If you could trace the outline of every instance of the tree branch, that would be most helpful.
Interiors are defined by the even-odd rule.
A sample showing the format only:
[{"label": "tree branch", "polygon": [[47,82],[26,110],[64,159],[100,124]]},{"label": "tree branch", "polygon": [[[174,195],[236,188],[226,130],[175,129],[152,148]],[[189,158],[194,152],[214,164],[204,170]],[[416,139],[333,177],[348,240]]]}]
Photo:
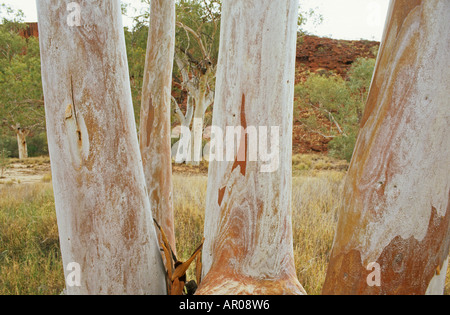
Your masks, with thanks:
[{"label": "tree branch", "polygon": [[193,82],[193,80],[189,77],[189,73],[187,69],[188,65],[186,61],[183,61],[176,53],[175,57],[175,61],[179,69],[182,76],[182,81],[184,81],[180,84],[186,89],[187,89],[189,93],[196,93],[197,91],[198,90]]},{"label": "tree branch", "polygon": [[187,26],[180,22],[176,22],[176,24],[177,26],[182,28],[186,31],[192,34],[193,36],[196,40],[199,45],[201,52],[205,59],[210,60],[209,56],[201,38],[200,35],[191,28]]}]

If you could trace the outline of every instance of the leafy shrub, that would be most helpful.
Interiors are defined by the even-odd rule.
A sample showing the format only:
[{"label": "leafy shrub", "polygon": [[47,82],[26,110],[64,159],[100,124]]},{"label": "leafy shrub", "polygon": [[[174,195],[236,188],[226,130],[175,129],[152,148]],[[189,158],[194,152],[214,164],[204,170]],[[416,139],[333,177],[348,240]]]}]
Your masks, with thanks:
[{"label": "leafy shrub", "polygon": [[4,148],[3,144],[0,140],[0,178],[3,178],[5,170],[7,169],[9,162],[9,156],[10,152],[8,152],[6,148]]},{"label": "leafy shrub", "polygon": [[40,133],[28,139],[28,153],[30,157],[48,156],[49,153],[48,150],[47,138],[46,133]]},{"label": "leafy shrub", "polygon": [[[330,156],[350,161],[356,141],[362,116],[371,82],[375,65],[375,59],[360,58],[355,61],[348,73],[349,77],[346,81],[340,76],[329,74],[310,74],[306,81],[297,85],[295,88],[296,101],[294,113],[300,123],[309,130],[318,133],[325,137],[334,139],[329,144],[329,152]],[[312,114],[299,118],[299,112],[306,109],[310,110]],[[321,124],[319,120],[329,119],[329,124]],[[328,125],[332,126],[330,129]]]},{"label": "leafy shrub", "polygon": [[357,138],[357,130],[347,135],[347,137],[341,136],[334,138],[328,145],[329,151],[329,155],[332,157],[349,161],[351,160],[356,142]]},{"label": "leafy shrub", "polygon": [[0,137],[0,151],[2,148],[5,149],[8,153],[8,157],[10,158],[14,157],[18,157],[18,146],[16,137],[8,136],[5,135]]}]

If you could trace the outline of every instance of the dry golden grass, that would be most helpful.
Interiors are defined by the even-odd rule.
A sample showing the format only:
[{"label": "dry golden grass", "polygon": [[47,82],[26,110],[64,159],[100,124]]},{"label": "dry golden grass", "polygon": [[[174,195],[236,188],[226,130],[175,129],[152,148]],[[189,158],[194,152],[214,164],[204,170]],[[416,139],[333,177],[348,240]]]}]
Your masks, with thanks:
[{"label": "dry golden grass", "polygon": [[[444,294],[446,295],[450,295],[450,266],[447,270],[446,282]],[[450,260],[450,255],[449,258]]]},{"label": "dry golden grass", "polygon": [[59,294],[64,286],[64,280],[59,243],[52,189],[50,184],[41,184],[37,185],[13,185],[0,187],[0,295],[11,294],[16,295]]},{"label": "dry golden grass", "polygon": [[[174,207],[176,240],[177,254],[179,260],[184,261],[188,259],[201,243],[203,237],[204,213],[206,199],[207,181],[207,176],[203,175],[185,176],[187,175],[174,175],[173,179],[174,195],[173,201]],[[194,263],[188,270],[187,275],[189,280],[193,280],[196,278],[194,272],[195,268]]]},{"label": "dry golden grass", "polygon": [[328,262],[336,227],[337,219],[337,211],[341,201],[341,195],[344,173],[335,171],[329,171],[325,172],[318,172],[312,173],[307,176],[299,176],[293,178],[293,193],[292,197],[293,213],[293,228],[294,252],[298,277],[308,294],[316,295],[320,294],[324,283]]},{"label": "dry golden grass", "polygon": [[[64,287],[64,279],[60,253],[52,187],[50,183],[42,182],[31,185],[19,184],[0,185],[0,295],[9,294],[60,294]],[[292,216],[293,224],[294,252],[298,277],[308,293],[313,295],[320,294],[324,281],[337,221],[337,210],[341,204],[342,186],[345,174],[336,163],[307,156],[303,159],[299,159],[294,165],[307,164],[310,158],[311,168],[302,170],[298,169],[294,172],[292,197],[293,211]],[[194,251],[201,242],[203,235],[204,214],[207,184],[207,176],[203,174],[188,175],[184,174],[174,174],[174,204],[178,258],[185,261]],[[316,170],[313,166],[316,162],[329,163],[334,170]],[[446,294],[450,294],[450,269],[447,274]],[[188,273],[188,279],[195,279],[192,266]]]}]

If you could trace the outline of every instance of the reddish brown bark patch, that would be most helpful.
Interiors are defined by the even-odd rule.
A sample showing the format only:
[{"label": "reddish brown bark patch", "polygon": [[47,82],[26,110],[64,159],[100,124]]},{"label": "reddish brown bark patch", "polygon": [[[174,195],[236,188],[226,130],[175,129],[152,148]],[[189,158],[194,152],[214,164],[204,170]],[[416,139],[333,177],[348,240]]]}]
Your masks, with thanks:
[{"label": "reddish brown bark patch", "polygon": [[148,112],[146,131],[147,129],[147,141],[146,146],[148,147],[150,146],[151,136],[153,129],[153,125],[155,116],[155,112],[154,110],[152,97],[150,97],[149,103],[149,114]]},{"label": "reddish brown bark patch", "polygon": [[195,295],[213,295],[217,294],[222,295],[306,295],[306,292],[298,281],[295,273],[291,274],[284,274],[276,279],[267,279],[255,278],[240,274],[236,274],[234,271],[227,268],[221,268],[209,273],[202,282]]},{"label": "reddish brown bark patch", "polygon": [[354,250],[339,254],[331,259],[323,291],[324,295],[424,295],[432,279],[440,270],[449,254],[450,244],[450,204],[444,217],[439,216],[437,210],[433,207],[426,237],[421,242],[414,238],[404,239],[398,236],[385,248],[377,261],[381,268],[381,287],[370,287],[367,283],[367,278],[373,271],[362,264],[360,251]]},{"label": "reddish brown bark patch", "polygon": [[240,116],[241,114],[241,125],[244,130],[244,132],[241,136],[240,146],[238,152],[236,159],[233,165],[232,172],[238,167],[240,167],[240,171],[243,176],[246,176],[247,159],[248,151],[248,143],[247,126],[246,111],[245,102],[246,102],[245,98],[245,94],[242,95],[241,111]]},{"label": "reddish brown bark patch", "polygon": [[221,206],[223,201],[224,196],[226,191],[226,187],[224,187],[220,189],[219,192],[218,202],[219,206]]}]

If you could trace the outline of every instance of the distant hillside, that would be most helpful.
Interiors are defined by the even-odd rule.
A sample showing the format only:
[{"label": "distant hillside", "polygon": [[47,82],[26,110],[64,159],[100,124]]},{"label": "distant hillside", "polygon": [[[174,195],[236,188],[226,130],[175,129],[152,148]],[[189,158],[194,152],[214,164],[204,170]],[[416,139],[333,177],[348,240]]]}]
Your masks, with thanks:
[{"label": "distant hillside", "polygon": [[28,28],[21,30],[20,35],[25,38],[34,37],[39,37],[38,24],[37,22],[30,22],[25,24],[29,25],[28,26]]},{"label": "distant hillside", "polygon": [[298,38],[297,51],[297,71],[298,75],[297,80],[301,79],[303,73],[307,71],[313,72],[328,71],[333,71],[345,78],[347,72],[355,60],[362,57],[369,58],[375,58],[380,44],[379,42],[375,41],[359,40],[361,41],[338,40],[313,36],[305,35]]}]

